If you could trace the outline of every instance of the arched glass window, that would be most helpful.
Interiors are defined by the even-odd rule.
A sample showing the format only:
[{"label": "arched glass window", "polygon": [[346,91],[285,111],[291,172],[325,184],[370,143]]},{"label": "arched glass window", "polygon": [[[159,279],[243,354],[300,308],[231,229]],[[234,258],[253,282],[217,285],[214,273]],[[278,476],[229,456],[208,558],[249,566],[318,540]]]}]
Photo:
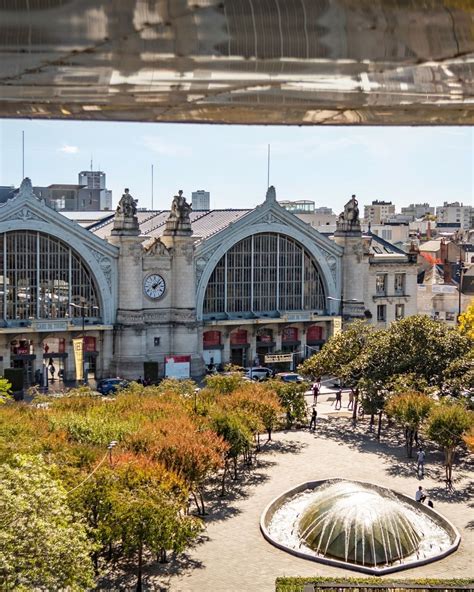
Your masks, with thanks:
[{"label": "arched glass window", "polygon": [[64,242],[50,235],[32,231],[16,231],[0,234],[0,313],[3,320],[54,319],[73,317],[100,317],[98,292],[91,273],[76,252]]},{"label": "arched glass window", "polygon": [[213,270],[206,289],[203,310],[203,314],[251,312],[255,313],[289,311],[324,311],[326,304],[324,289],[319,269],[309,254],[300,243],[287,236],[274,233],[262,233],[243,239],[226,252]]}]

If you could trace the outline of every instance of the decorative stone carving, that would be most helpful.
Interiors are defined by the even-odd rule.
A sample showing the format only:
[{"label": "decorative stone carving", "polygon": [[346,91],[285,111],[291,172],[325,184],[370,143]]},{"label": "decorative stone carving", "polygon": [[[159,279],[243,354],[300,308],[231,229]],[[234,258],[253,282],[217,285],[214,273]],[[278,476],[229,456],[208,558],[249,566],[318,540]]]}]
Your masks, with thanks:
[{"label": "decorative stone carving", "polygon": [[147,256],[165,256],[169,257],[170,253],[167,248],[159,238],[158,238],[147,248],[146,253]]},{"label": "decorative stone carving", "polygon": [[118,234],[123,235],[139,235],[139,228],[137,216],[137,204],[138,200],[135,199],[130,195],[128,187],[122,196],[116,209],[114,225],[112,232],[113,236]]},{"label": "decorative stone carving", "polygon": [[31,220],[41,221],[45,221],[45,218],[39,216],[28,208],[24,207],[18,211],[13,214],[9,219],[14,220],[16,219],[24,221]]},{"label": "decorative stone carving", "polygon": [[325,258],[331,273],[334,282],[336,282],[337,272],[337,261],[335,257],[329,253],[323,250],[323,254]]},{"label": "decorative stone carving", "polygon": [[344,211],[340,214],[336,224],[337,228],[336,233],[346,233],[351,232],[360,233],[361,229],[359,215],[358,201],[355,195],[352,195],[351,199],[344,205]]},{"label": "decorative stone carving", "polygon": [[98,251],[90,247],[90,251],[98,263],[103,274],[106,280],[110,291],[112,290],[112,264],[110,258],[104,255]]},{"label": "decorative stone carving", "polygon": [[[31,179],[27,177],[23,179],[23,180],[20,186],[19,191],[16,197],[19,198],[29,198],[29,199],[33,198],[39,201],[38,197],[34,194]],[[40,200],[43,201],[45,200]]]},{"label": "decorative stone carving", "polygon": [[171,236],[176,235],[180,236],[193,234],[190,221],[190,213],[192,210],[191,205],[187,203],[186,199],[183,195],[183,191],[179,190],[177,195],[174,196],[171,207],[170,214],[166,222],[166,227],[163,235]]}]

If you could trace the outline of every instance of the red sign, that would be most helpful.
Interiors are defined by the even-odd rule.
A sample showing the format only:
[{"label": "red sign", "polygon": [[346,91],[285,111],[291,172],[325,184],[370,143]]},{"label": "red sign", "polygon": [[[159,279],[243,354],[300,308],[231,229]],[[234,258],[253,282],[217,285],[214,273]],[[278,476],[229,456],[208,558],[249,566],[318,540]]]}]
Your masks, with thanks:
[{"label": "red sign", "polygon": [[96,338],[91,336],[87,336],[83,338],[83,345],[84,343],[83,351],[86,352],[95,352],[96,350]]},{"label": "red sign", "polygon": [[203,333],[203,345],[206,346],[213,346],[220,345],[221,343],[221,332],[219,331],[207,331]]},{"label": "red sign", "polygon": [[247,331],[245,330],[234,330],[230,335],[230,344],[233,345],[246,345],[248,342],[247,335]]},{"label": "red sign", "polygon": [[188,363],[192,360],[190,355],[176,355],[174,356],[166,356],[165,358],[165,362],[168,363],[172,363],[176,364],[183,363]]},{"label": "red sign", "polygon": [[283,329],[282,336],[282,342],[297,341],[298,341],[298,329],[293,327],[287,327]]},{"label": "red sign", "polygon": [[266,343],[272,342],[273,340],[273,334],[271,330],[269,329],[263,329],[257,333],[257,342]]},{"label": "red sign", "polygon": [[315,325],[313,325],[308,328],[307,333],[307,343],[315,342],[317,341],[321,341],[323,338],[323,327]]}]

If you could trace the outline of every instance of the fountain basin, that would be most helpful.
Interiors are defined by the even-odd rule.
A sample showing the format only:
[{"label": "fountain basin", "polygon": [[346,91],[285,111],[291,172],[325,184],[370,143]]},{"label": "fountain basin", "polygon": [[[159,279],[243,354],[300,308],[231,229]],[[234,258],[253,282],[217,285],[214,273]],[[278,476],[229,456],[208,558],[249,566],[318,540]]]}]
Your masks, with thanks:
[{"label": "fountain basin", "polygon": [[275,546],[302,558],[374,575],[381,575],[422,565],[442,558],[456,550],[460,542],[460,536],[455,527],[435,510],[425,506],[398,492],[372,484],[340,479],[331,479],[304,483],[285,492],[269,504],[262,515],[260,525],[264,537]]}]

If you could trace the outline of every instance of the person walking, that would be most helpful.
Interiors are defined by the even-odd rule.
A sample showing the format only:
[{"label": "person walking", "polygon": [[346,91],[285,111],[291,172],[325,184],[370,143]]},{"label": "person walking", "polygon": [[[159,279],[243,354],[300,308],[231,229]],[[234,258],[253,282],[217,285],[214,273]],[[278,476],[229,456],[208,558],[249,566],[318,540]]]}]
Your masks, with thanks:
[{"label": "person walking", "polygon": [[[423,478],[424,476],[425,453],[421,445],[417,453],[417,473],[419,477]],[[421,476],[420,473],[420,469],[421,471]]]},{"label": "person walking", "polygon": [[313,406],[312,413],[309,426],[309,430],[311,431],[315,431],[316,427],[317,413],[315,406]]},{"label": "person walking", "polygon": [[348,410],[352,410],[353,409],[354,399],[354,394],[352,390],[352,388],[349,392],[349,399],[347,407]]},{"label": "person walking", "polygon": [[336,392],[335,409],[336,410],[340,410],[342,405],[342,390],[340,389]]},{"label": "person walking", "polygon": [[54,364],[51,363],[49,367],[49,371],[51,375],[51,381],[54,382],[55,371],[56,371]]},{"label": "person walking", "polygon": [[316,381],[313,385],[312,389],[313,395],[313,405],[317,405],[317,399],[319,394],[319,390],[320,388],[317,382]]},{"label": "person walking", "polygon": [[423,490],[422,486],[419,486],[418,489],[415,494],[415,501],[421,503],[422,503],[425,501],[426,497],[426,495],[424,491]]}]

